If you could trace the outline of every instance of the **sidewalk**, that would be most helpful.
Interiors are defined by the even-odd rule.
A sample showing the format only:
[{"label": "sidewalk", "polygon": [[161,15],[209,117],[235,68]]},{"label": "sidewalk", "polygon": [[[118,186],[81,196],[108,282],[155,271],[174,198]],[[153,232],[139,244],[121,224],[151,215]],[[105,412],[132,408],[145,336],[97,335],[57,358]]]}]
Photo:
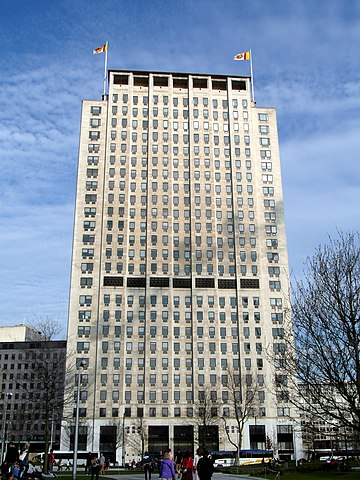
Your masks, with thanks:
[{"label": "sidewalk", "polygon": [[[212,477],[212,480],[233,480],[237,479],[246,480],[264,480],[264,478],[255,477],[246,475],[238,475],[215,472]],[[129,473],[129,475],[124,474],[122,475],[112,475],[110,471],[106,475],[107,478],[115,480],[145,480],[144,472],[133,473]],[[159,480],[158,473],[154,472],[152,475],[151,480]]]}]

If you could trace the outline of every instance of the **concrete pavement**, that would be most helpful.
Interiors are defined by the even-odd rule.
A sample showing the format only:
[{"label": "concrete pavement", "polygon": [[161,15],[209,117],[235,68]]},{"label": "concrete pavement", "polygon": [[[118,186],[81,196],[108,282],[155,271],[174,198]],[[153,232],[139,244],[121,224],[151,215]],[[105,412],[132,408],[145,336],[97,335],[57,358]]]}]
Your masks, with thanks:
[{"label": "concrete pavement", "polygon": [[[242,480],[264,480],[264,478],[255,477],[246,475],[236,475],[218,472],[215,472],[212,477],[212,480],[237,480],[235,479]],[[145,477],[143,472],[125,474],[121,475],[112,475],[110,470],[106,475],[107,478],[117,480],[144,480]],[[152,473],[151,480],[159,480],[157,472]]]}]

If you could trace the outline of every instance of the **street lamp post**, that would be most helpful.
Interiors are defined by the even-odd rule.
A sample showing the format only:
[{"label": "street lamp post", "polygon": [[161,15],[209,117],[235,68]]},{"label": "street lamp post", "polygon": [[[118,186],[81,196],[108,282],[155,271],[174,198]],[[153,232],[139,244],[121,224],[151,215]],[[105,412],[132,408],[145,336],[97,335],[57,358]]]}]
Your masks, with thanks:
[{"label": "street lamp post", "polygon": [[237,430],[237,465],[239,469],[240,463],[240,429],[238,425]]},{"label": "street lamp post", "polygon": [[78,447],[79,425],[79,411],[80,397],[81,375],[81,368],[85,368],[87,364],[83,359],[79,365],[77,369],[78,373],[77,394],[76,399],[76,408],[75,423],[74,442],[73,461],[72,476],[72,480],[76,480],[77,466],[77,453]]},{"label": "street lamp post", "polygon": [[55,425],[54,424],[55,420],[54,413],[54,406],[52,410],[51,425],[50,442],[50,452],[53,448],[53,444],[54,432]]},{"label": "street lamp post", "polygon": [[2,465],[4,458],[5,451],[6,435],[7,426],[6,417],[7,407],[8,401],[12,398],[13,394],[11,393],[6,393],[4,397],[4,404],[2,424],[2,432],[1,453],[0,462]]},{"label": "street lamp post", "polygon": [[123,415],[122,430],[122,465],[125,469],[125,411]]}]

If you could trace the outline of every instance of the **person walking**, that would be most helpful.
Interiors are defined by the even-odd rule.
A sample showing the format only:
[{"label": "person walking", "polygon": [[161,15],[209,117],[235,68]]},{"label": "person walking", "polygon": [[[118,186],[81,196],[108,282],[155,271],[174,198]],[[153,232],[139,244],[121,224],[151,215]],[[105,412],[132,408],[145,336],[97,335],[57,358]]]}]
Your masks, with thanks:
[{"label": "person walking", "polygon": [[194,470],[193,461],[189,451],[187,451],[184,455],[184,456],[181,463],[181,468],[182,474],[181,479],[184,480],[192,480],[193,478],[193,468]]},{"label": "person walking", "polygon": [[55,457],[53,449],[51,449],[49,453],[48,460],[48,470],[49,472],[53,472],[53,468],[55,461]]},{"label": "person walking", "polygon": [[164,480],[174,480],[176,479],[176,475],[174,466],[174,462],[171,460],[169,452],[166,452],[162,461],[161,459],[159,470],[159,478],[163,479]]},{"label": "person walking", "polygon": [[19,459],[19,453],[17,448],[13,442],[10,442],[8,445],[6,454],[5,458],[5,462],[11,465],[14,465]]},{"label": "person walking", "polygon": [[103,453],[100,453],[99,461],[100,471],[99,470],[100,475],[104,475],[105,471],[105,457]]},{"label": "person walking", "polygon": [[146,451],[142,460],[142,464],[145,476],[145,480],[151,480],[152,464],[152,459],[148,452]]},{"label": "person walking", "polygon": [[98,459],[97,460],[96,455],[94,455],[91,461],[91,480],[94,480],[94,475],[95,477],[95,479],[98,480],[100,469],[100,467]]},{"label": "person walking", "polygon": [[175,468],[176,472],[180,477],[181,470],[181,466],[183,455],[179,448],[176,453],[175,460]]},{"label": "person walking", "polygon": [[197,474],[199,478],[199,480],[211,480],[211,478],[214,472],[213,460],[209,457],[209,453],[207,450],[203,450],[203,455],[199,460],[197,464]]},{"label": "person walking", "polygon": [[85,470],[85,474],[88,475],[91,473],[91,467],[92,453],[90,452],[88,452],[86,459]]},{"label": "person walking", "polygon": [[194,470],[196,473],[196,480],[200,480],[199,479],[197,471],[197,467],[199,460],[202,456],[202,450],[201,448],[197,448],[196,453],[194,457]]}]

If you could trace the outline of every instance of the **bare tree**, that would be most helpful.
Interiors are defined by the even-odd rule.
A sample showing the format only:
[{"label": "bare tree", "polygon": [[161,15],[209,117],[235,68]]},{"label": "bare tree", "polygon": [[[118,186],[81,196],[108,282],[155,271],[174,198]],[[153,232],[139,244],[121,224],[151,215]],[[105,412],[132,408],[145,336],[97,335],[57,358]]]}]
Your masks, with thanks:
[{"label": "bare tree", "polygon": [[194,402],[192,418],[190,422],[195,428],[194,435],[195,441],[200,447],[200,448],[209,450],[214,449],[214,432],[218,432],[219,427],[221,424],[219,413],[220,404],[217,399],[216,393],[209,388],[206,388],[198,392],[198,401]]},{"label": "bare tree", "polygon": [[[252,375],[240,375],[228,367],[227,374],[228,400],[227,399],[228,411],[225,406],[224,414],[222,418],[224,422],[226,435],[229,441],[237,451],[237,461],[239,464],[239,451],[242,447],[243,433],[244,427],[249,417],[253,416],[259,403],[258,395],[259,389],[259,385],[253,381]],[[236,437],[232,436],[228,423],[234,420],[237,428]]]},{"label": "bare tree", "polygon": [[148,427],[146,421],[142,418],[144,417],[140,417],[134,420],[129,428],[129,432],[125,434],[125,442],[126,448],[130,448],[135,454],[135,452],[142,458],[147,448],[148,442]]},{"label": "bare tree", "polygon": [[124,421],[122,420],[112,420],[107,423],[110,425],[116,427],[116,448],[123,448],[124,444],[125,435],[124,428]]},{"label": "bare tree", "polygon": [[[125,427],[124,418],[120,419],[111,419],[107,421],[107,426],[110,426],[116,429],[115,440],[115,445],[116,451],[121,448],[122,454],[122,458],[123,464],[124,466],[124,449],[126,440]],[[137,428],[136,431],[137,433]]]},{"label": "bare tree", "polygon": [[34,408],[44,420],[44,440],[45,445],[44,470],[47,471],[48,463],[48,458],[51,430],[51,423],[55,414],[62,416],[64,398],[65,372],[65,358],[61,358],[55,359],[52,353],[52,348],[53,342],[61,330],[60,325],[55,321],[49,318],[44,319],[37,319],[33,327],[38,330],[41,335],[41,344],[39,352],[33,352],[32,359],[31,369],[35,376],[38,388],[41,392],[36,399]]},{"label": "bare tree", "polygon": [[[75,423],[75,411],[70,415],[63,415],[63,419],[67,419],[61,424],[61,443],[65,444],[70,440],[69,451],[74,449]],[[78,450],[87,450],[88,438],[92,436],[93,432],[92,422],[85,418],[87,417],[80,416],[79,421]],[[76,402],[72,397],[71,399],[71,403]],[[65,402],[64,407],[70,402]]]},{"label": "bare tree", "polygon": [[[61,329],[58,323],[51,319],[37,319],[32,326],[39,334],[34,341],[29,342],[23,352],[27,368],[22,373],[23,377],[17,379],[17,389],[22,392],[22,398],[27,398],[27,408],[16,411],[13,415],[12,422],[12,433],[19,438],[32,437],[40,431],[43,438],[45,447],[44,470],[47,471],[49,449],[52,439],[52,433],[62,416],[64,403],[68,397],[64,394],[65,387],[66,369],[65,341],[54,341]],[[35,424],[41,430],[34,431]]]},{"label": "bare tree", "polygon": [[276,385],[279,394],[302,410],[325,421],[329,421],[341,428],[350,428],[360,433],[360,234],[339,232],[337,240],[329,239],[329,243],[318,248],[312,258],[308,258],[305,266],[304,279],[296,282],[292,295],[292,306],[295,342],[291,337],[285,338],[286,345],[281,357],[277,356],[278,365],[285,371],[285,375],[277,376]]}]

